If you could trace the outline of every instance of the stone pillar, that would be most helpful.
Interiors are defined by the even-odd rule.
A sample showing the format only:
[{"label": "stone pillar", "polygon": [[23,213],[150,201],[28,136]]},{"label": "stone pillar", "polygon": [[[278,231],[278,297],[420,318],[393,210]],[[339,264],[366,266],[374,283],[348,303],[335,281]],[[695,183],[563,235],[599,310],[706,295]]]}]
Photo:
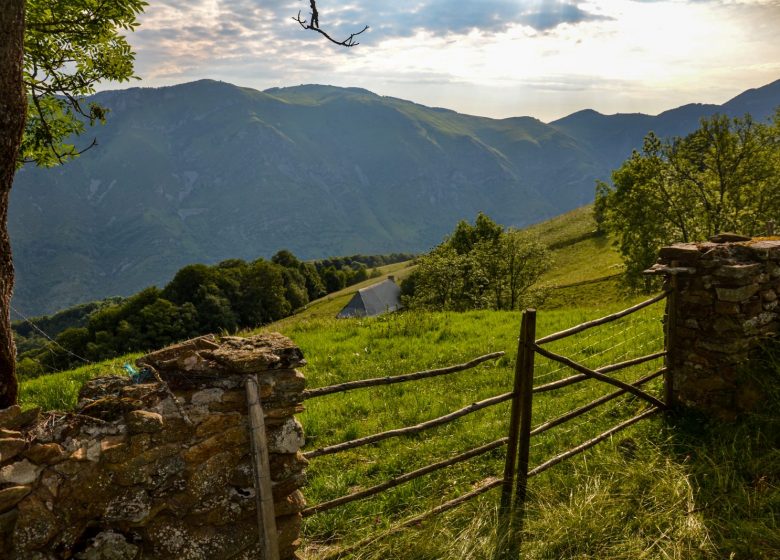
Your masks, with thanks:
[{"label": "stone pillar", "polygon": [[667,276],[667,286],[676,283],[675,312],[671,314],[675,323],[668,328],[672,338],[669,360],[673,382],[673,391],[676,402],[724,419],[732,419],[740,412],[752,409],[761,400],[762,394],[745,373],[749,358],[763,340],[777,335],[780,330],[778,299],[780,292],[780,240],[746,240],[740,242],[681,244],[661,248],[658,264],[646,272]]},{"label": "stone pillar", "polygon": [[148,371],[134,379],[116,376],[93,379],[82,390],[76,414],[23,412],[15,406],[0,413],[0,557],[21,560],[72,558],[83,560],[255,559],[261,557],[252,473],[244,379],[250,373],[258,376],[268,438],[275,505],[282,560],[295,558],[304,501],[299,489],[304,484],[303,431],[293,414],[301,410],[304,376],[294,368],[306,364],[299,349],[286,337],[274,334],[247,338],[206,336],[155,352],[138,360],[138,366],[152,366],[166,383],[160,385]]}]

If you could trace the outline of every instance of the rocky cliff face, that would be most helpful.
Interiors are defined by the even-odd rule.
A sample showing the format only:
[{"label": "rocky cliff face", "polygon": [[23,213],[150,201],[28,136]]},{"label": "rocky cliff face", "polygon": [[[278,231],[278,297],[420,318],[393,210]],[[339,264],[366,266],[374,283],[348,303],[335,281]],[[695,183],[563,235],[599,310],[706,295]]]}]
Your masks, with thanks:
[{"label": "rocky cliff face", "polygon": [[258,375],[266,426],[281,558],[295,558],[304,500],[300,492],[306,461],[299,451],[304,442],[303,430],[293,415],[300,410],[305,378],[294,368],[306,364],[299,349],[281,335],[265,335],[249,338],[203,337],[156,352],[137,361],[142,373],[134,378],[113,376],[94,379],[83,388],[76,413],[22,411],[18,406],[0,411],[0,557],[14,559],[76,558],[85,560],[188,559],[246,559],[260,557],[262,545],[258,540],[256,500],[250,456],[244,382],[247,375]]}]

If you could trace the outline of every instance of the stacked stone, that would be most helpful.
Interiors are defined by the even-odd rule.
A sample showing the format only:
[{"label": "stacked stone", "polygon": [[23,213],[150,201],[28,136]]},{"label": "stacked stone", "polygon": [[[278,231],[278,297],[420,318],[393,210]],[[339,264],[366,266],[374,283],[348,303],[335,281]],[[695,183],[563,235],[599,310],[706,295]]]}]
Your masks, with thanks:
[{"label": "stacked stone", "polygon": [[780,308],[777,303],[780,292],[780,240],[746,240],[740,242],[679,244],[661,249],[659,263],[647,272],[676,277],[677,288],[675,324],[671,325],[673,342],[669,359],[673,374],[673,392],[678,402],[725,419],[732,419],[741,412],[752,409],[761,401],[761,392],[746,374],[746,365],[758,346],[767,338],[776,336],[780,330]]},{"label": "stacked stone", "polygon": [[299,489],[304,484],[303,430],[293,415],[301,410],[304,376],[294,368],[306,364],[301,353],[288,338],[273,334],[248,338],[228,337],[201,337],[143,357],[137,365],[157,371],[164,383],[113,376],[95,379],[83,388],[76,414],[24,412],[15,406],[0,413],[0,557],[14,560],[72,558],[93,560],[182,559],[255,559],[263,554],[258,532],[244,381],[247,375],[258,375],[268,441],[281,559],[296,558],[304,499]]}]

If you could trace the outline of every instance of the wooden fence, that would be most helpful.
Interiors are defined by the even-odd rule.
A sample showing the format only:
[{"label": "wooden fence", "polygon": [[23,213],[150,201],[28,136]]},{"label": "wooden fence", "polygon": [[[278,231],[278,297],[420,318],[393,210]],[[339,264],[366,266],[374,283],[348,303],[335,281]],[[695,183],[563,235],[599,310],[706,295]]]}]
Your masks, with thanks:
[{"label": "wooden fence", "polygon": [[[668,293],[664,292],[650,299],[622,311],[536,339],[536,311],[530,308],[523,313],[516,363],[512,405],[510,417],[509,440],[502,486],[501,509],[506,519],[507,547],[505,558],[516,557],[519,550],[529,479],[566,460],[577,455],[641,420],[667,408],[667,404],[640,388],[650,381],[664,375],[667,385],[671,385],[665,366],[630,384],[606,374],[662,358],[666,359],[671,341],[666,331],[664,338],[664,350],[595,369],[589,368],[569,358],[546,349],[544,345],[620,319],[667,298]],[[529,464],[531,438],[578,417],[628,392],[649,404],[649,408],[633,417],[574,447],[563,451],[533,468]],[[590,379],[616,386],[617,390],[535,427],[532,426],[533,397],[537,394],[555,390]],[[575,375],[540,385],[534,386],[534,368],[536,354],[575,370]],[[665,396],[671,392],[666,387]]]},{"label": "wooden fence", "polygon": [[[303,518],[375,495],[435,471],[478,457],[507,444],[510,438],[504,437],[445,460],[406,473],[378,485],[309,507],[302,512]],[[511,400],[514,396],[513,391],[485,399],[431,420],[415,425],[391,430],[310,451],[303,455],[308,459],[341,452],[395,437],[413,434],[448,423],[479,410]],[[451,374],[473,368],[484,362],[502,357],[505,352],[495,352],[474,359],[466,363],[448,367],[402,375],[354,381],[306,391],[303,398],[308,399],[363,388],[381,386],[413,381]],[[475,489],[415,517],[407,520],[378,535],[372,535],[353,544],[321,557],[320,560],[330,560],[360,549],[369,543],[416,524],[438,514],[452,509],[465,502],[501,485],[502,478],[487,479]]]},{"label": "wooden fence", "polygon": [[[523,315],[512,391],[481,400],[445,415],[415,425],[394,429],[309,451],[303,454],[308,459],[341,452],[396,437],[414,434],[442,425],[482,409],[511,400],[508,435],[455,456],[406,473],[369,488],[359,490],[331,500],[310,506],[301,512],[304,518],[373,496],[433,472],[483,455],[497,448],[507,447],[503,476],[486,478],[473,490],[403,522],[379,534],[372,535],[339,550],[320,556],[318,560],[331,560],[344,556],[380,539],[458,506],[495,488],[501,488],[502,550],[497,551],[497,558],[517,557],[523,523],[528,480],[559,463],[579,454],[621,430],[666,408],[666,404],[640,387],[667,372],[665,367],[632,383],[621,381],[607,374],[665,357],[668,349],[669,337],[665,337],[665,350],[593,369],[546,349],[544,345],[627,316],[664,299],[668,294],[664,293],[623,311],[536,339],[536,310],[526,310]],[[647,403],[650,408],[614,426],[593,438],[558,454],[533,468],[529,468],[530,443],[532,438],[625,394],[631,394]],[[617,390],[537,426],[532,427],[532,404],[534,395],[555,390],[590,379],[615,386]],[[455,366],[395,376],[354,381],[306,391],[303,398],[310,399],[357,389],[408,382],[456,373],[503,356],[505,352],[495,352]],[[577,373],[565,378],[534,387],[534,367],[537,354],[566,366]]]}]

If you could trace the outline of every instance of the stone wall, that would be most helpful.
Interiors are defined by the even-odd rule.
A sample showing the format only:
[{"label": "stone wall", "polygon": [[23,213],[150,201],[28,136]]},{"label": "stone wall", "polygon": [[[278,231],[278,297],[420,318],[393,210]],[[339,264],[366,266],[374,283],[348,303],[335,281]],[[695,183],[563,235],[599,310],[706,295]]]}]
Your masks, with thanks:
[{"label": "stone wall", "polygon": [[761,401],[761,392],[746,374],[745,364],[766,337],[775,337],[780,331],[780,242],[776,238],[717,243],[679,244],[661,249],[659,263],[647,272],[667,275],[667,285],[676,283],[676,295],[673,302],[669,364],[672,370],[673,397],[677,402],[723,418],[733,418],[742,411],[750,410]]},{"label": "stone wall", "polygon": [[305,378],[294,368],[306,364],[299,349],[281,335],[266,335],[250,338],[202,337],[146,356],[136,363],[152,366],[166,383],[158,383],[149,370],[135,379],[117,376],[94,379],[83,388],[76,413],[45,413],[13,407],[0,411],[0,558],[27,560],[62,558],[120,560],[152,559],[207,560],[260,558],[262,546],[258,539],[255,492],[251,465],[244,380],[247,374],[258,374],[268,437],[281,558],[295,558],[304,500],[299,490],[304,481],[303,430],[293,415],[300,410]]}]

